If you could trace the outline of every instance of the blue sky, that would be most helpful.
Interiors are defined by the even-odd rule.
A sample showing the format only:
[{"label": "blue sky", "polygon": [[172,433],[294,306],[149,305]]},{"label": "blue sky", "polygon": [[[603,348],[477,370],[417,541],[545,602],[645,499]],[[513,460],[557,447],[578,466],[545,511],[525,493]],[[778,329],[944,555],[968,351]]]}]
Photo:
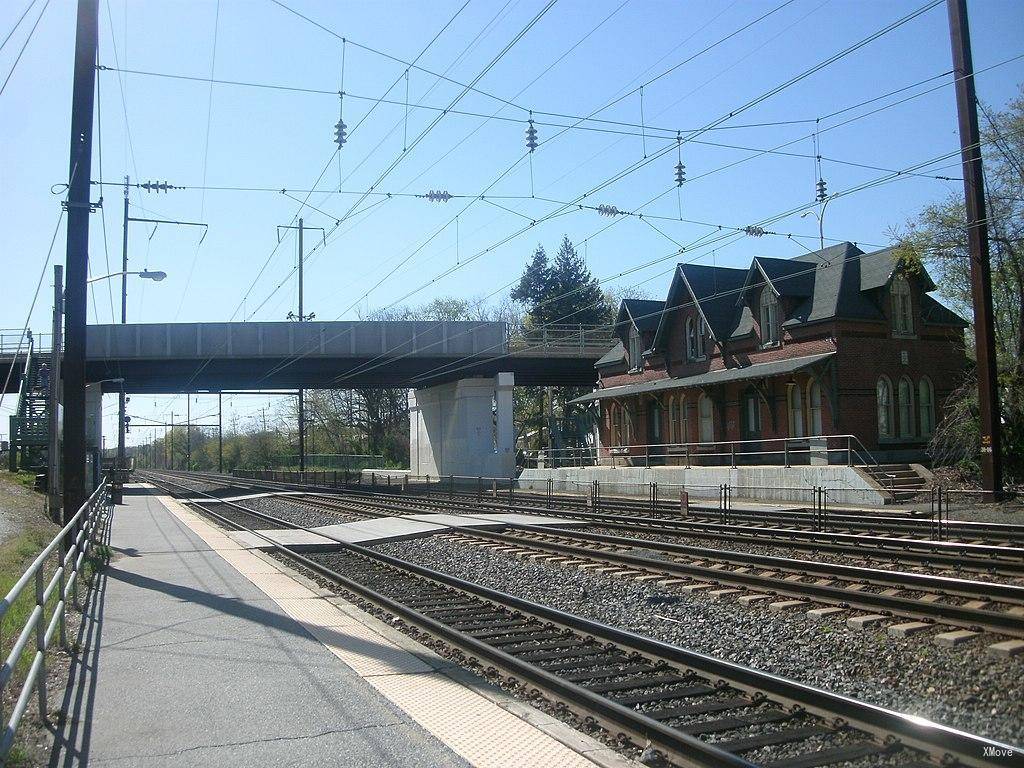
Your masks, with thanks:
[{"label": "blue sky", "polygon": [[[811,202],[816,178],[811,134],[819,128],[823,176],[834,193],[957,149],[954,93],[949,85],[846,125],[837,124],[951,80],[948,76],[816,124],[818,118],[951,70],[944,3],[844,58],[682,145],[688,180],[678,195],[672,188],[676,150],[629,173],[585,201],[631,211],[659,195],[643,212],[676,219],[601,218],[594,210],[572,210],[491,246],[675,141],[674,133],[703,127],[921,6],[922,2],[822,0],[690,3],[637,0],[558,0],[480,80],[477,89],[459,100],[454,109],[506,119],[445,114],[410,151],[402,151],[438,117],[438,110],[454,102],[463,87],[415,69],[409,72],[407,121],[405,65],[358,46],[367,46],[406,61],[413,59],[465,3],[283,1],[334,35],[269,0],[182,2],[100,1],[100,64],[124,69],[327,91],[305,93],[100,71],[93,179],[107,182],[165,180],[175,185],[307,190],[326,169],[302,214],[307,226],[328,228],[346,218],[307,263],[306,308],[320,319],[352,318],[398,301],[416,306],[442,294],[479,298],[513,282],[539,242],[554,250],[563,233],[584,246],[590,268],[612,288],[640,283],[654,297],[664,296],[674,251],[718,230],[679,219],[742,227]],[[277,244],[276,225],[291,223],[305,194],[187,189],[155,194],[132,190],[132,214],[209,223],[202,245],[195,228],[131,225],[130,267],[166,270],[163,283],[130,282],[128,322],[242,319],[281,320],[295,305],[295,239]],[[51,187],[66,180],[75,13],[71,0],[52,0],[0,99],[0,179],[4,288],[0,328],[23,325],[61,206]],[[470,0],[416,64],[464,84],[472,81],[547,4],[547,0]],[[837,199],[826,210],[825,237],[885,245],[891,231],[927,203],[962,190],[961,182],[912,177]],[[978,71],[1024,52],[1024,14],[1018,0],[973,0],[970,5],[975,64]],[[817,221],[795,214],[767,226],[772,231],[806,237],[728,238],[716,248],[694,248],[682,258],[744,267],[753,255],[794,256],[816,246]],[[94,275],[119,269],[122,192],[103,186],[107,247],[101,213],[91,221],[91,259]],[[978,96],[997,108],[1014,96],[1024,78],[1023,58],[978,75]],[[39,0],[0,54],[0,76],[5,77],[43,3]],[[89,322],[109,322],[118,283],[96,284]],[[519,161],[489,192],[496,204],[459,198],[443,203],[396,195],[436,190],[475,197]],[[540,112],[584,117],[624,94],[621,100],[595,115],[603,131],[561,130],[545,123],[574,121]],[[335,160],[333,136],[342,88],[349,139]],[[541,146],[529,162],[524,159],[524,127],[533,109]],[[31,326],[45,331],[50,311],[48,271]],[[0,6],[0,33],[6,36],[29,0]],[[167,410],[169,398],[136,398],[135,412],[151,416]],[[921,173],[959,177],[955,158],[930,166]],[[359,198],[394,163],[376,189],[395,195],[359,214],[381,197]],[[785,143],[795,156],[763,154],[725,169],[725,165]],[[234,405],[243,418],[264,404],[254,398]],[[662,262],[620,279],[615,274],[657,258]],[[64,232],[60,229],[53,257],[63,260]],[[698,56],[694,54],[749,24],[747,28]]]}]

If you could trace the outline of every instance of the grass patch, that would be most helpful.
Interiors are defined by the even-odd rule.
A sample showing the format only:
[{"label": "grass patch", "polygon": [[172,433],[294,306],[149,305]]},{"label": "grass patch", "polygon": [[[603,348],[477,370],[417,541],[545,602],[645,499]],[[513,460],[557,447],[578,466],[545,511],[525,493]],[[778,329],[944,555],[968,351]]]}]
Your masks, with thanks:
[{"label": "grass patch", "polygon": [[12,473],[8,473],[8,476],[13,479],[15,483],[29,490],[35,491],[35,485],[36,473],[23,471],[19,471]]},{"label": "grass patch", "polygon": [[[50,543],[58,529],[52,524],[36,523],[27,527],[20,533],[0,545],[0,596],[6,595],[41,551]],[[12,603],[0,623],[0,635],[3,639],[0,649],[5,659],[35,607],[35,583],[31,582]],[[26,673],[35,649],[35,644],[30,642],[16,666],[14,678],[19,679]],[[47,582],[56,569],[59,553],[55,552],[47,559],[44,569],[44,577]],[[52,607],[58,598],[54,592],[48,602],[47,618],[52,614]]]}]

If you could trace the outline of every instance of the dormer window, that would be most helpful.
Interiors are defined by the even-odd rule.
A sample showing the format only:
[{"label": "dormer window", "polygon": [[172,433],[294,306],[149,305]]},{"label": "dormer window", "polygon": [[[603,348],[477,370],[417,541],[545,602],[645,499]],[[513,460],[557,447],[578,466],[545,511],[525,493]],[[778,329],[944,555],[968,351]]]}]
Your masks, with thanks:
[{"label": "dormer window", "polygon": [[893,280],[891,286],[892,312],[892,325],[894,334],[906,336],[913,335],[914,331],[910,284],[904,275],[898,275]]},{"label": "dormer window", "polygon": [[631,371],[639,371],[642,367],[642,347],[640,334],[635,325],[631,329],[629,339],[629,365]]},{"label": "dormer window", "polygon": [[697,360],[701,360],[705,358],[705,345],[706,327],[702,317],[695,317],[691,316],[686,319],[686,341],[687,359],[692,361]]},{"label": "dormer window", "polygon": [[780,340],[779,311],[778,298],[769,286],[765,286],[761,291],[760,304],[760,332],[762,345],[766,346],[778,344]]}]

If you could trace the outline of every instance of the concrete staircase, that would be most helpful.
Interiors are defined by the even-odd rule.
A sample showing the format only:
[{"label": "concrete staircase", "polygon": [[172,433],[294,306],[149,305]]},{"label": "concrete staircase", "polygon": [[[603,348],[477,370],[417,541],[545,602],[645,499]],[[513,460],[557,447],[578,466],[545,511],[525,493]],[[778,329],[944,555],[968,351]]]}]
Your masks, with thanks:
[{"label": "concrete staircase", "polygon": [[900,502],[909,500],[926,489],[927,480],[909,464],[894,464],[864,466],[865,471],[884,489],[890,493],[894,502]]}]

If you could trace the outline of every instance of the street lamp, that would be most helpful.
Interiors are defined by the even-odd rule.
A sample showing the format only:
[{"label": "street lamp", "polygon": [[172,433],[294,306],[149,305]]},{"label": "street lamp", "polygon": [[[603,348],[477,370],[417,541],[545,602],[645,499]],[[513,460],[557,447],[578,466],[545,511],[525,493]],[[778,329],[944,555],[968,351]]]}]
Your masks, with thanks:
[{"label": "street lamp", "polygon": [[167,273],[163,271],[155,271],[143,270],[141,271],[129,271],[117,272],[89,279],[87,283],[93,283],[114,277],[129,275],[136,275],[144,279],[149,279],[158,282],[163,280],[167,277]]},{"label": "street lamp", "polygon": [[[141,278],[159,282],[167,278],[167,273],[163,271],[152,271],[148,270],[136,271],[125,270],[87,280],[89,284],[114,277],[122,277],[121,316],[122,325],[126,322],[127,297],[127,283],[126,276],[131,275],[136,275]],[[123,468],[125,461],[125,416],[126,402],[122,378],[121,391],[119,395],[119,408],[117,468]]]},{"label": "street lamp", "polygon": [[819,233],[820,249],[824,251],[823,217],[829,200],[825,200],[821,208],[820,212],[810,209],[801,214],[799,218],[803,219],[810,215],[815,216],[819,222]]}]

